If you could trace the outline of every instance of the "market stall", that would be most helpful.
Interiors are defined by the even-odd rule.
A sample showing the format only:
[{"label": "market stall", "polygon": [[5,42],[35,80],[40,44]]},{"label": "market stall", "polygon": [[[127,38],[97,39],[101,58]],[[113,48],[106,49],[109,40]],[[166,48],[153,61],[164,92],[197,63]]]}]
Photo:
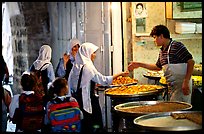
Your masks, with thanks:
[{"label": "market stall", "polygon": [[[158,100],[158,97],[165,91],[165,87],[160,85],[132,85],[130,86],[124,86],[107,89],[105,91],[105,99],[106,101],[108,97],[111,101],[110,108],[106,107],[106,111],[109,112],[111,112],[112,122],[112,131],[114,132],[118,132],[121,121],[121,117],[114,109],[115,106],[122,103],[134,101],[143,101],[154,100]],[[108,105],[106,104],[105,104],[106,106]]]}]

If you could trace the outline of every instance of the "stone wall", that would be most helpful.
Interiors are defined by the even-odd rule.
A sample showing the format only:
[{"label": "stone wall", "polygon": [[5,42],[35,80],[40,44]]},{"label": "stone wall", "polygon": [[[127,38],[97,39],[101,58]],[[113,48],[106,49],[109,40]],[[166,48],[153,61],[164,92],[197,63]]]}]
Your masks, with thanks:
[{"label": "stone wall", "polygon": [[27,39],[29,55],[28,56],[28,65],[31,66],[32,64],[36,59],[38,55],[38,52],[43,42],[50,44],[50,33],[49,16],[47,6],[47,2],[31,2],[33,3],[27,2],[22,2],[21,4],[20,2],[20,7],[23,15],[24,15],[26,30],[27,28]]},{"label": "stone wall", "polygon": [[22,15],[17,15],[10,18],[11,26],[11,33],[13,56],[13,58],[14,56],[13,61],[14,59],[13,64],[14,62],[13,67],[14,71],[13,80],[13,94],[17,94],[21,90],[20,83],[20,78],[22,73],[26,70],[27,70],[28,66],[28,53],[27,36],[26,29],[24,21],[24,16]]},{"label": "stone wall", "polygon": [[50,44],[50,35],[49,20],[49,16],[47,8],[47,3],[45,2],[19,2],[19,8],[21,13],[22,14],[13,16],[10,18],[11,26],[11,34],[14,62],[13,68],[14,72],[13,79],[13,94],[18,94],[21,90],[20,79],[23,72],[28,70],[29,68],[36,59],[38,55],[38,52],[43,42]]}]

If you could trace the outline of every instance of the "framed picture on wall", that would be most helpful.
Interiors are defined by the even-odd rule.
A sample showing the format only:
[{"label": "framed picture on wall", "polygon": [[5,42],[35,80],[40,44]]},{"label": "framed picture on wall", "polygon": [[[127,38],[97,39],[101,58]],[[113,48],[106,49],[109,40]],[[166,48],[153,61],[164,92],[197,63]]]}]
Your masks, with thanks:
[{"label": "framed picture on wall", "polygon": [[136,33],[146,33],[146,19],[147,15],[146,4],[144,3],[139,2],[135,2],[135,10],[134,12],[136,20]]},{"label": "framed picture on wall", "polygon": [[178,4],[181,8],[181,11],[185,12],[192,11],[202,11],[202,2],[177,2],[177,6]]}]

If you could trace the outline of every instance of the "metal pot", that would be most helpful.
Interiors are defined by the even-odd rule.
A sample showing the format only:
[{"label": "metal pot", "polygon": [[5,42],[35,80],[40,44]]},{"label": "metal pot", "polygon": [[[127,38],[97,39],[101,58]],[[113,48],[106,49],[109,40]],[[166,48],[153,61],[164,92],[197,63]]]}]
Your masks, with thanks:
[{"label": "metal pot", "polygon": [[[202,112],[200,111],[177,111],[173,112],[155,113],[153,113],[149,114],[138,117],[133,120],[135,121],[133,121],[136,126],[144,130],[151,131],[198,131],[202,129],[202,121],[201,124],[198,124],[193,121],[191,121],[187,119],[175,119],[171,116],[173,113],[186,114],[194,114],[194,118],[196,114],[197,116],[198,114],[197,118],[198,116],[201,121],[202,119]],[[201,119],[200,118],[201,116]]]},{"label": "metal pot", "polygon": [[[167,104],[176,105],[183,105],[186,107],[184,108],[180,108],[173,110],[169,111],[164,108],[163,108],[164,110],[160,112],[168,112],[184,110],[188,110],[192,108],[192,105],[188,103],[176,101],[132,101],[134,102],[129,102],[120,104],[115,106],[114,109],[117,112],[123,116],[132,116],[136,117],[147,114],[151,113],[155,113],[153,108],[152,110],[148,112],[146,111],[147,112],[141,111],[128,111],[128,109],[131,109],[135,107],[136,108],[140,108],[145,107],[147,110],[148,106],[152,106],[158,104],[160,104],[162,107],[164,103],[165,105],[163,106],[167,106]],[[156,110],[158,109],[155,109],[156,113],[160,113]],[[151,112],[152,111],[154,112]]]},{"label": "metal pot", "polygon": [[[129,109],[127,108],[136,107],[147,107],[151,105],[162,103],[169,103],[178,104],[182,104],[187,107],[186,108],[180,109],[175,110],[175,111],[184,110],[190,110],[192,107],[192,105],[184,102],[180,102],[176,101],[172,102],[166,101],[131,101],[133,102],[122,103],[115,106],[114,109],[115,113],[119,116],[117,117],[121,119],[119,121],[120,123],[118,124],[122,124],[119,130],[123,132],[143,132],[147,131],[143,129],[138,127],[135,127],[135,123],[134,125],[133,120],[137,117],[138,117],[149,114],[152,112],[131,112],[123,111],[124,108]],[[156,112],[159,113],[164,113],[162,112]]]}]

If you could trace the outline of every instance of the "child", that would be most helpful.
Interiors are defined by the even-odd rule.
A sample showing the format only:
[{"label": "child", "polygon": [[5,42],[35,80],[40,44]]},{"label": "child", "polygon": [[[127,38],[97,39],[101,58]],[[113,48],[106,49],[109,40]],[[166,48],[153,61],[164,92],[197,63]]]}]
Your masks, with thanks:
[{"label": "child", "polygon": [[[34,89],[36,86],[36,78],[33,73],[28,72],[24,72],[21,77],[21,83],[23,91],[21,94],[17,94],[13,96],[9,109],[10,109],[9,114],[10,117],[13,123],[16,124],[16,132],[20,132],[37,131],[41,129],[43,122],[44,112],[43,108],[43,104],[42,97],[37,96],[34,91]],[[35,109],[35,111],[32,111],[32,109]]]},{"label": "child", "polygon": [[[70,130],[66,130],[64,128],[66,125],[66,129],[68,125],[69,127],[67,120],[70,120],[68,119],[63,119],[63,120],[65,124],[58,124],[58,126],[55,126],[52,121],[52,117],[50,116],[55,115],[51,113],[53,113],[57,111],[59,106],[60,110],[59,111],[63,112],[62,109],[67,109],[68,106],[70,106],[68,109],[75,107],[77,108],[79,112],[79,116],[78,120],[81,120],[83,117],[83,115],[81,111],[79,110],[78,105],[78,104],[75,98],[71,97],[69,97],[68,92],[68,87],[67,80],[64,78],[58,78],[60,77],[56,78],[52,85],[50,86],[49,90],[50,94],[52,91],[53,95],[53,99],[47,103],[46,110],[45,118],[44,122],[46,126],[47,130],[45,131],[59,132],[63,132],[61,131],[68,132],[77,132],[81,131],[79,129],[75,131]],[[65,130],[61,130],[62,129],[63,129]],[[61,114],[63,114],[62,112]],[[71,116],[70,118],[72,118]],[[51,129],[52,127],[52,131]],[[62,120],[61,121],[62,123]]]}]

